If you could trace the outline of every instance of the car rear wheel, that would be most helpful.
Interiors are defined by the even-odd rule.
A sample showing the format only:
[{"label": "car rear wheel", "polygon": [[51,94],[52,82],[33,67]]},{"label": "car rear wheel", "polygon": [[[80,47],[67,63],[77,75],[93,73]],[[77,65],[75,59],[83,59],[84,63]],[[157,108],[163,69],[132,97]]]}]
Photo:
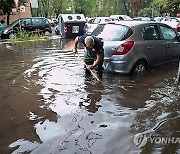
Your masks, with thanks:
[{"label": "car rear wheel", "polygon": [[47,36],[51,35],[49,34],[51,33],[47,30],[43,33]]},{"label": "car rear wheel", "polygon": [[10,33],[9,35],[9,39],[15,39],[16,37],[16,33]]},{"label": "car rear wheel", "polygon": [[132,69],[131,72],[132,75],[144,75],[147,70],[147,65],[144,61],[140,61],[136,63]]}]

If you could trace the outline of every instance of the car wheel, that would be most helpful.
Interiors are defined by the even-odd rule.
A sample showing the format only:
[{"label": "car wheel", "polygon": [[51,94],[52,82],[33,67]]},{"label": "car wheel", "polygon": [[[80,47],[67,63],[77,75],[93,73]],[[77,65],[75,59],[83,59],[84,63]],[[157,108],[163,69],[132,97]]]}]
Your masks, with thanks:
[{"label": "car wheel", "polygon": [[49,34],[51,33],[47,30],[43,33],[47,36],[51,35]]},{"label": "car wheel", "polygon": [[9,35],[9,39],[15,39],[16,37],[16,33],[10,33]]},{"label": "car wheel", "polygon": [[132,69],[131,72],[132,75],[144,75],[147,70],[147,65],[144,61],[140,61],[136,63]]}]

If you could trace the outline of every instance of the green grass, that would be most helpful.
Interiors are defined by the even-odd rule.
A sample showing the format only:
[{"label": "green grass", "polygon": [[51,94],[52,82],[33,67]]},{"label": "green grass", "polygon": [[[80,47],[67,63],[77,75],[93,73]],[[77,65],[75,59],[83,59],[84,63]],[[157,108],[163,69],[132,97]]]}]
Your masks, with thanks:
[{"label": "green grass", "polygon": [[44,39],[49,39],[49,37],[43,34],[40,34],[39,31],[31,32],[33,33],[28,33],[24,31],[22,31],[18,33],[15,39],[11,39],[12,42],[21,41],[37,40]]}]

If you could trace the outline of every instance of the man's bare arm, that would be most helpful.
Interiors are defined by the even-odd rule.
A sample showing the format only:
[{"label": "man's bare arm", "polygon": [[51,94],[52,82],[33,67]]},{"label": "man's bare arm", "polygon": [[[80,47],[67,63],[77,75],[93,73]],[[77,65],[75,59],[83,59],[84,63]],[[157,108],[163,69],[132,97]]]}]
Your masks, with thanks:
[{"label": "man's bare arm", "polygon": [[76,37],[74,41],[74,45],[73,52],[75,55],[77,52],[78,39],[78,37]]}]

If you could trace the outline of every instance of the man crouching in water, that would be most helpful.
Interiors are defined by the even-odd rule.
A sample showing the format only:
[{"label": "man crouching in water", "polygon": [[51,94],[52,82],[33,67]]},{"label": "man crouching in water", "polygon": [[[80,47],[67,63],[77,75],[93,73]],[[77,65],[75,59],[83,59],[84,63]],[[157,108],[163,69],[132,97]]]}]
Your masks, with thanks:
[{"label": "man crouching in water", "polygon": [[80,42],[84,44],[85,48],[84,58],[84,62],[87,64],[86,69],[86,73],[87,75],[91,73],[90,72],[89,70],[94,69],[96,70],[99,77],[102,78],[103,69],[102,65],[103,65],[104,56],[104,52],[103,45],[102,41],[98,38],[94,36],[83,35],[75,38],[73,52],[75,55],[77,52],[77,48],[78,42]]}]

